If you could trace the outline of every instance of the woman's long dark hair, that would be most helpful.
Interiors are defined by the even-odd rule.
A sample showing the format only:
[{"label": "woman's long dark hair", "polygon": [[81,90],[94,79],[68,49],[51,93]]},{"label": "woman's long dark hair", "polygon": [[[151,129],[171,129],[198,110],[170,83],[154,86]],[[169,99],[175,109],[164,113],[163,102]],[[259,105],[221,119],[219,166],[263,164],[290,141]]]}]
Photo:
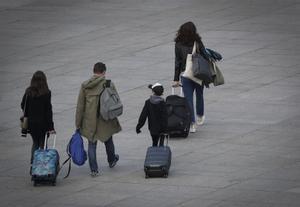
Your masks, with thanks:
[{"label": "woman's long dark hair", "polygon": [[27,88],[26,93],[31,96],[34,97],[40,96],[46,94],[50,92],[49,87],[48,89],[47,79],[45,73],[41,71],[36,71],[33,75],[32,77],[30,86]]},{"label": "woman's long dark hair", "polygon": [[182,24],[177,32],[176,36],[174,40],[177,44],[179,42],[183,44],[184,45],[190,46],[193,45],[194,41],[196,41],[202,45],[203,45],[201,38],[197,32],[196,26],[195,26],[193,22],[187,22],[183,24]]}]

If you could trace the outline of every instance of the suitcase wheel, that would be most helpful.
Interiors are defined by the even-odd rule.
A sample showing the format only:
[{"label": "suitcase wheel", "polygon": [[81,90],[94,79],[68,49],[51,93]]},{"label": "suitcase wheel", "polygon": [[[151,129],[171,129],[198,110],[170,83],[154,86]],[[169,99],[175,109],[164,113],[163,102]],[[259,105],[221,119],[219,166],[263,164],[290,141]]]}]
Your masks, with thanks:
[{"label": "suitcase wheel", "polygon": [[165,173],[163,177],[166,178],[168,177],[168,173],[166,173],[166,175]]}]

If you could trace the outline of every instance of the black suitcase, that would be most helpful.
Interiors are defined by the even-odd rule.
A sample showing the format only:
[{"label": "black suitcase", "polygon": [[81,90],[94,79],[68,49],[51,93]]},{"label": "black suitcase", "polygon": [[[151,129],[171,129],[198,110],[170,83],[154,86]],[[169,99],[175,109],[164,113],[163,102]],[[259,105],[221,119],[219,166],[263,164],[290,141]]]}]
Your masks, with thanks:
[{"label": "black suitcase", "polygon": [[183,97],[178,95],[174,95],[174,88],[172,88],[172,95],[167,96],[166,99],[166,103],[168,118],[167,131],[171,138],[172,137],[182,137],[186,138],[189,134],[190,127],[191,121],[191,114],[189,106],[187,100]]},{"label": "black suitcase", "polygon": [[[170,147],[168,145],[157,147],[148,147],[145,160],[144,165],[145,178],[154,177],[163,177],[167,178],[169,173],[169,169],[171,164],[171,159],[172,155]],[[167,144],[168,143],[169,135],[164,135],[167,140]]]}]

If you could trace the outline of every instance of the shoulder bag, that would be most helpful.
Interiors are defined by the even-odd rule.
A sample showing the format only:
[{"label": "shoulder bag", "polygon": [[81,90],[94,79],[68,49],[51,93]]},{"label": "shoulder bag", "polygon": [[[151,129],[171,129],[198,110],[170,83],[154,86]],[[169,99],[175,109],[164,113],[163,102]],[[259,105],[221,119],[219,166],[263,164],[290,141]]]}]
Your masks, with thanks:
[{"label": "shoulder bag", "polygon": [[186,61],[186,65],[185,70],[182,75],[182,76],[191,80],[197,83],[198,84],[202,85],[202,80],[198,79],[199,78],[194,77],[193,71],[192,67],[193,69],[193,54],[197,53],[196,52],[196,42],[194,42],[194,44],[193,48],[192,53],[187,55]]},{"label": "shoulder bag", "polygon": [[225,83],[223,75],[218,67],[214,61],[213,63],[213,67],[215,75],[214,77],[213,84],[215,86],[223,85]]},{"label": "shoulder bag", "polygon": [[[213,79],[211,71],[212,69],[212,65],[211,61],[207,60],[200,54],[199,49],[198,52],[195,52],[192,55],[192,69],[194,77],[200,79],[206,83],[210,83],[213,82]],[[197,51],[197,44],[198,43],[194,42],[194,45],[193,52],[195,47]]]}]

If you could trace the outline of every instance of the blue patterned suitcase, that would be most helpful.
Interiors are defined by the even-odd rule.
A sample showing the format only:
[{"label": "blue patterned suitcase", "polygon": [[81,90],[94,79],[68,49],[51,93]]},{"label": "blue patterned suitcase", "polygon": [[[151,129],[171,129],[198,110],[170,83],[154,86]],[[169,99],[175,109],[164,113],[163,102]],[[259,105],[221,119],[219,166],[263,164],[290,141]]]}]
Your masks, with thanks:
[{"label": "blue patterned suitcase", "polygon": [[32,180],[34,183],[34,187],[38,184],[47,183],[54,185],[56,185],[56,179],[59,169],[59,155],[56,149],[55,148],[56,135],[55,134],[53,142],[54,142],[53,147],[54,148],[48,149],[47,144],[48,139],[46,135],[44,149],[39,149],[34,152],[34,157],[32,165]]}]

